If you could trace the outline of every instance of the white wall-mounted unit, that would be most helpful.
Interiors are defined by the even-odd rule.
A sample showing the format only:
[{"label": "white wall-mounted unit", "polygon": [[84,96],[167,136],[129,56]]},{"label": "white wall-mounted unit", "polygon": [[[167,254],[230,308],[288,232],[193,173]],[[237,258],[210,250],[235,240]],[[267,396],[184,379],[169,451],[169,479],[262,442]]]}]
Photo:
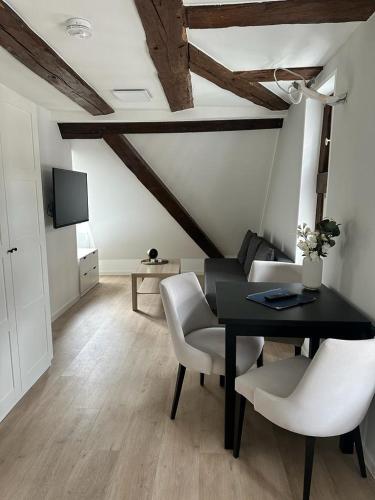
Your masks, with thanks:
[{"label": "white wall-mounted unit", "polygon": [[80,275],[80,295],[82,296],[86,294],[89,290],[99,283],[99,269],[98,250],[94,248],[79,248],[78,251],[79,275]]},{"label": "white wall-mounted unit", "polygon": [[0,86],[0,421],[50,365],[52,357],[52,343],[46,249],[37,128],[36,106],[5,87]]}]

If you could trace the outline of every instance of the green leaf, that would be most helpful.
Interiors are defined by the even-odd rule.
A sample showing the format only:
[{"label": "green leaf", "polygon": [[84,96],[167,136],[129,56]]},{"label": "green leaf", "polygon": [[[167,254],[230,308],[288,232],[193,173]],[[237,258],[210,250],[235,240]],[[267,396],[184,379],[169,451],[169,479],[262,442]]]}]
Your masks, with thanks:
[{"label": "green leaf", "polygon": [[339,226],[336,221],[328,219],[323,219],[317,226],[319,230],[323,233],[332,237],[336,237],[340,235],[340,231]]}]

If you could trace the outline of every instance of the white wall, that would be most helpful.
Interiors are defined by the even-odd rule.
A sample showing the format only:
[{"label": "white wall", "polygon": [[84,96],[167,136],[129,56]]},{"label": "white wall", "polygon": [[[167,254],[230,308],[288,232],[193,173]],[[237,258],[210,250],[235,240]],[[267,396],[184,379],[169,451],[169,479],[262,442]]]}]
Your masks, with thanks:
[{"label": "white wall", "polygon": [[[210,133],[131,135],[129,139],[196,221],[225,255],[235,255],[247,228],[259,229],[264,198],[277,135],[277,130],[263,131],[218,132]],[[134,259],[143,258],[148,248],[155,246],[164,257],[183,257],[184,269],[201,270],[204,254],[176,222],[123,164],[103,141],[81,140],[72,142],[74,169],[88,172],[90,215],[90,224],[95,242],[100,252],[102,272],[130,272],[134,265]]]},{"label": "white wall", "polygon": [[[375,100],[373,90],[375,78],[375,15],[367,23],[363,23],[326,66],[320,81],[325,81],[335,74],[336,94],[349,91],[347,102],[334,108],[333,117],[326,214],[342,222],[342,236],[338,239],[338,243],[324,263],[324,283],[337,290],[351,302],[375,320],[375,268],[374,264],[375,246],[375,199],[374,195],[375,177]],[[301,166],[301,132],[304,128],[304,106],[292,108],[285,127],[280,135],[277,158],[283,157],[283,162],[275,161],[274,170],[264,227],[278,238],[287,237],[298,216],[297,200]],[[368,465],[375,475],[375,402],[373,404],[365,424],[365,445]]]},{"label": "white wall", "polygon": [[[375,70],[375,15],[371,20],[360,27],[346,44],[326,67],[325,76],[337,70],[336,81],[336,90],[338,94],[349,91],[347,104],[334,108],[326,213],[342,223],[342,235],[338,241],[338,245],[327,260],[324,269],[324,281],[339,291],[375,321],[375,268],[374,264],[375,246],[375,199],[374,195],[375,177],[375,103],[374,91]],[[368,426],[365,438],[368,462],[371,462],[372,470],[375,474],[375,403],[367,420]]]},{"label": "white wall", "polygon": [[[315,225],[317,197],[316,190],[317,177],[319,161],[322,130],[323,106],[316,100],[309,99],[304,103],[305,107],[304,140],[303,143],[303,152],[301,168],[301,176],[298,212],[298,224],[306,223],[313,229]],[[302,262],[302,253],[297,249],[297,260]]]},{"label": "white wall", "polygon": [[62,140],[56,122],[51,121],[50,112],[42,108],[38,108],[38,120],[41,164],[42,168],[42,175],[45,213],[47,253],[48,263],[51,309],[52,319],[56,318],[79,298],[79,283],[77,265],[76,234],[74,226],[60,229],[53,229],[52,218],[47,215],[47,209],[52,197],[52,167],[71,169],[72,165],[70,141]]},{"label": "white wall", "polygon": [[305,105],[290,106],[288,117],[284,121],[283,127],[280,131],[274,161],[269,189],[262,226],[262,230],[265,237],[282,250],[291,258],[295,258],[296,248],[296,230],[298,218],[299,192],[303,152],[304,134]]}]

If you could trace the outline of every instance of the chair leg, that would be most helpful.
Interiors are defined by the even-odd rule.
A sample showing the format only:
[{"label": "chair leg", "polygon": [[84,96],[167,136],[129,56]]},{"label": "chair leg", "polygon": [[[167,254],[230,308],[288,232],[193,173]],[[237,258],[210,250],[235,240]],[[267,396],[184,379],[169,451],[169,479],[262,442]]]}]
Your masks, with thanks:
[{"label": "chair leg", "polygon": [[235,430],[234,439],[233,456],[238,459],[239,455],[240,447],[242,434],[243,424],[245,412],[246,404],[246,398],[240,394],[236,394],[236,400],[235,423]]},{"label": "chair leg", "polygon": [[367,476],[366,467],[364,459],[364,458],[361,435],[359,426],[353,431],[355,447],[357,454],[360,470],[361,476],[364,478],[368,477]]},{"label": "chair leg", "polygon": [[220,387],[225,387],[225,377],[224,375],[220,375]]},{"label": "chair leg", "polygon": [[263,366],[263,349],[257,360],[257,366],[258,368]]},{"label": "chair leg", "polygon": [[300,356],[302,354],[302,350],[301,346],[295,346],[295,356]]},{"label": "chair leg", "polygon": [[203,386],[204,386],[204,374],[202,373],[200,373],[200,385]]},{"label": "chair leg", "polygon": [[309,500],[310,496],[310,491],[312,475],[313,468],[314,454],[316,437],[306,436],[305,447],[305,464],[304,483],[303,500]]},{"label": "chair leg", "polygon": [[183,365],[179,364],[176,383],[174,397],[172,405],[171,413],[170,417],[173,421],[175,418],[177,409],[181,392],[182,387],[185,373],[186,369]]}]

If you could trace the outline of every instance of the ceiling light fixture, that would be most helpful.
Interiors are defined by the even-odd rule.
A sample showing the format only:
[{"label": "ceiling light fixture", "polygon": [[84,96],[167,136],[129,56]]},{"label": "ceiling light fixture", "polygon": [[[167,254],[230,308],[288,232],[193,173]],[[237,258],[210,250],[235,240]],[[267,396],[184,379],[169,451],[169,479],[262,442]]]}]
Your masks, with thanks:
[{"label": "ceiling light fixture", "polygon": [[[305,80],[303,76],[289,69],[277,68],[274,71],[274,80],[280,90],[287,95],[293,104],[299,104],[304,96],[310,98],[320,101],[323,104],[333,106],[337,104],[345,102],[347,97],[347,93],[343,94],[344,95],[332,96],[322,94],[312,89],[311,86],[315,83],[315,79],[310,80],[309,82]],[[277,72],[280,70],[285,71],[298,78],[299,81],[295,81],[289,86],[287,90],[281,86],[277,78]]]},{"label": "ceiling light fixture", "polygon": [[92,37],[92,27],[91,23],[87,20],[82,18],[69,18],[65,23],[65,30],[70,36],[82,39],[86,39]]}]

